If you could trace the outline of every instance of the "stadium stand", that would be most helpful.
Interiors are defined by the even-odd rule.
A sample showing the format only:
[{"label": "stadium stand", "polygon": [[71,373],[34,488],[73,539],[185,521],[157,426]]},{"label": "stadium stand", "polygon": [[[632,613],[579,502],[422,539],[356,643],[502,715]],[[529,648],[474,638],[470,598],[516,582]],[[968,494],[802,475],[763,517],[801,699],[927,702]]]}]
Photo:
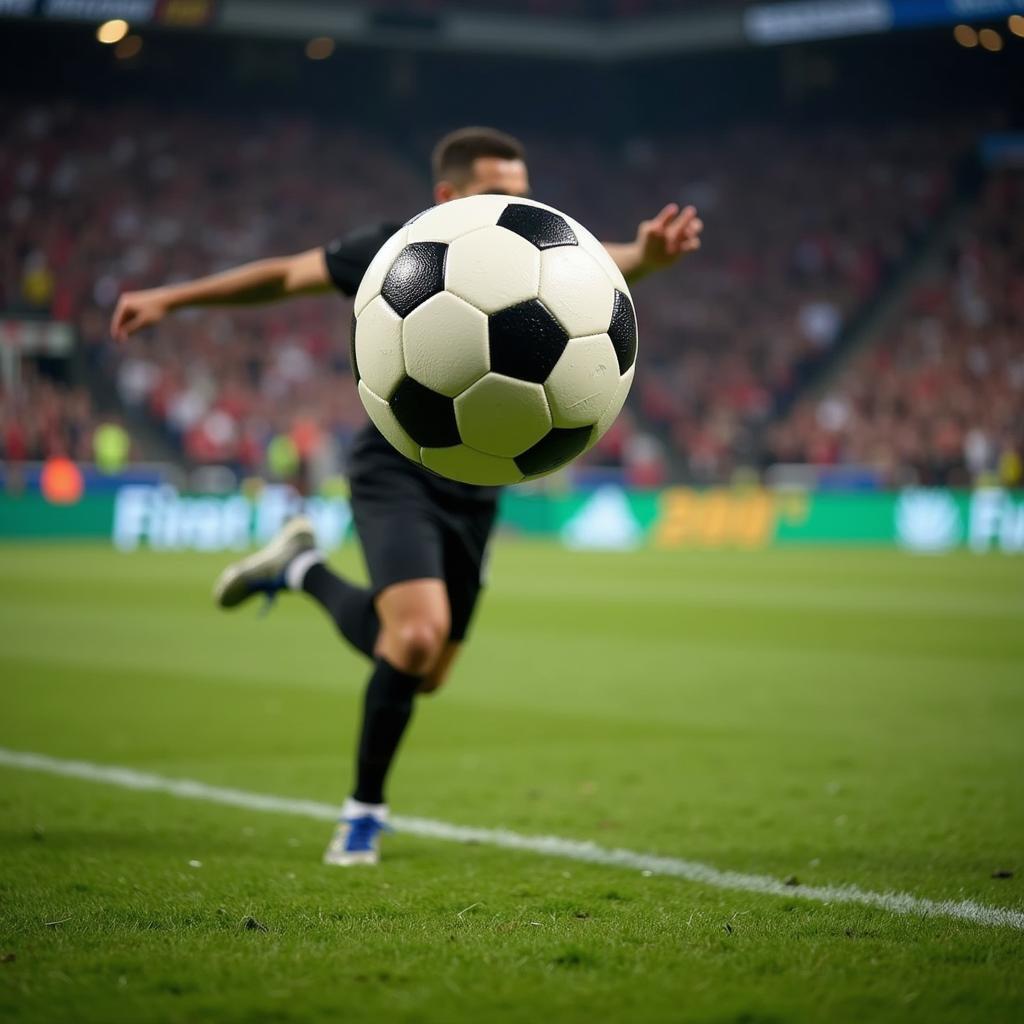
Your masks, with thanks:
[{"label": "stadium stand", "polygon": [[[305,301],[267,310],[179,314],[122,350],[106,336],[107,317],[119,291],[207,273],[254,258],[311,247],[363,220],[399,218],[425,205],[429,193],[422,166],[394,141],[304,118],[218,116],[190,110],[157,114],[143,105],[87,106],[66,102],[0,110],[7,146],[0,154],[0,307],[74,322],[82,339],[83,363],[93,387],[156,425],[169,447],[191,464],[224,463],[246,473],[263,467],[272,438],[289,435],[305,459],[331,471],[363,415],[348,372],[347,310],[334,299]],[[605,237],[620,238],[662,198],[695,202],[708,225],[705,248],[682,275],[664,275],[638,286],[643,360],[629,410],[593,456],[595,462],[627,466],[636,483],[658,483],[668,473],[696,482],[718,481],[759,460],[758,437],[782,398],[798,389],[808,368],[825,358],[847,318],[875,292],[888,270],[927,228],[950,191],[950,169],[970,137],[949,123],[915,123],[876,128],[835,127],[808,133],[761,127],[736,128],[711,137],[625,140],[616,154],[597,150],[595,142],[529,138],[536,195],[577,214]],[[772,437],[780,458],[790,436],[785,427]]]},{"label": "stadium stand", "polygon": [[54,456],[64,456],[90,462],[93,457],[93,434],[99,422],[88,390],[82,386],[67,386],[41,376],[30,369],[24,375],[16,391],[6,392],[0,384],[0,442],[4,459],[14,462],[42,460]]},{"label": "stadium stand", "polygon": [[790,417],[773,431],[769,455],[776,461],[827,465],[854,463],[874,467],[887,484],[927,484],[961,486],[987,480],[1013,486],[1021,484],[1024,455],[1024,242],[1017,227],[1024,222],[1024,172],[1005,169],[991,176],[981,200],[926,279],[913,290],[894,322],[850,362],[822,394],[799,403]]}]

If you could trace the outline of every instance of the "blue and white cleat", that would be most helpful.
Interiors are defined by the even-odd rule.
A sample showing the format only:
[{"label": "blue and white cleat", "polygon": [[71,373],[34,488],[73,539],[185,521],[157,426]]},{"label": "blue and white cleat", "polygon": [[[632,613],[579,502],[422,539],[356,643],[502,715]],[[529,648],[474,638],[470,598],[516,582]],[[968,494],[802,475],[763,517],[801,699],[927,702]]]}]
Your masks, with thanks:
[{"label": "blue and white cleat", "polygon": [[289,521],[267,545],[252,554],[230,565],[222,572],[213,589],[213,597],[218,606],[226,609],[238,606],[256,594],[262,594],[267,598],[267,608],[280,590],[287,589],[286,569],[296,557],[306,552],[317,552],[312,522],[308,518],[300,516]]},{"label": "blue and white cleat", "polygon": [[381,832],[390,831],[387,821],[387,805],[368,805],[349,799],[344,806],[341,819],[323,856],[323,864],[334,866],[378,865],[380,859],[379,842]]}]

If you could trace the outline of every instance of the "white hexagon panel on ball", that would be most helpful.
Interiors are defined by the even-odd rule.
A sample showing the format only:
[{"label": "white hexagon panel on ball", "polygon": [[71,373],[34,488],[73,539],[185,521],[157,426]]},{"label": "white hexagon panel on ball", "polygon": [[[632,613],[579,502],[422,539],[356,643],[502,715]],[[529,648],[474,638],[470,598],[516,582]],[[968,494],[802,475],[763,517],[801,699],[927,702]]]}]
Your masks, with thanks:
[{"label": "white hexagon panel on ball", "polygon": [[431,297],[405,317],[402,327],[402,344],[407,372],[422,384],[444,395],[455,397],[486,374],[490,368],[488,348],[488,326],[486,314],[454,295],[446,291]]},{"label": "white hexagon panel on ball", "polygon": [[541,273],[538,297],[572,338],[594,335],[606,331],[610,321],[616,289],[608,276],[591,255],[577,246],[565,246],[547,250],[541,254]]},{"label": "white hexagon panel on ball", "polygon": [[354,346],[356,365],[360,379],[365,381],[371,391],[379,397],[388,400],[405,375],[405,369],[402,346],[403,321],[381,297],[377,296],[368,305],[356,321]]},{"label": "white hexagon panel on ball", "polygon": [[461,236],[485,226],[494,226],[509,202],[509,197],[494,195],[479,195],[441,204],[431,208],[414,217],[407,225],[407,238],[408,242],[435,241],[450,243]]},{"label": "white hexagon panel on ball", "polygon": [[455,400],[455,413],[460,435],[464,443],[486,454],[511,458],[520,455],[543,437],[551,428],[551,421],[543,386],[491,373],[475,384]]},{"label": "white hexagon panel on ball", "polygon": [[620,376],[616,353],[608,334],[602,333],[591,337],[571,339],[544,384],[554,425],[558,427],[573,427],[590,426],[598,422],[619,386]]},{"label": "white hexagon panel on ball", "polygon": [[540,252],[525,239],[500,227],[495,226],[480,229],[460,237],[449,245],[445,281],[447,290],[488,314],[536,297],[540,279]]}]

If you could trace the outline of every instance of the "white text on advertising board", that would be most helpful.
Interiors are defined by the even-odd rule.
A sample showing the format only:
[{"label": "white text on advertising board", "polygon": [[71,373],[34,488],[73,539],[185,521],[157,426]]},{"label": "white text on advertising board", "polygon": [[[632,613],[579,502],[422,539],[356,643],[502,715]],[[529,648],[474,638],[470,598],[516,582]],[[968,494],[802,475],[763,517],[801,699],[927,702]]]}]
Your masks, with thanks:
[{"label": "white text on advertising board", "polygon": [[253,501],[243,495],[182,497],[173,486],[124,486],[118,491],[115,502],[112,540],[116,547],[126,551],[146,547],[156,550],[189,550],[212,551],[243,548],[269,540],[289,518],[303,512],[313,520],[319,546],[328,550],[337,547],[344,538],[351,521],[349,502],[339,498],[303,498],[288,486],[266,486]]}]

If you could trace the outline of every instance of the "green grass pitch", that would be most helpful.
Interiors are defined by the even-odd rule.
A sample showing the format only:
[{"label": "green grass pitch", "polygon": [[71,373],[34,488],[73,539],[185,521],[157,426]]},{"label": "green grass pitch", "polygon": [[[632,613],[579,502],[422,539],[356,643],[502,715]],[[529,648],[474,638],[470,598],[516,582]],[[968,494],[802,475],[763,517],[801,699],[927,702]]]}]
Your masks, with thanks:
[{"label": "green grass pitch", "polygon": [[[398,834],[387,839],[380,869],[332,870],[318,863],[330,826],[318,822],[0,767],[0,1020],[28,1022],[486,1022],[587,1021],[674,1022],[1019,1021],[1024,1019],[1024,932],[798,898],[799,886],[834,884],[1024,910],[1024,563],[1000,556],[917,558],[884,552],[823,551],[579,554],[511,541],[498,544],[489,592],[464,659],[444,693],[421,702],[390,792],[396,813],[593,841],[796,881],[793,898],[748,894],[635,871]],[[270,617],[215,611],[208,592],[223,556],[115,553],[98,547],[0,547],[0,746],[286,796],[338,802],[346,792],[364,670],[306,598],[284,595]],[[358,555],[346,548],[336,562],[358,573]]]}]

